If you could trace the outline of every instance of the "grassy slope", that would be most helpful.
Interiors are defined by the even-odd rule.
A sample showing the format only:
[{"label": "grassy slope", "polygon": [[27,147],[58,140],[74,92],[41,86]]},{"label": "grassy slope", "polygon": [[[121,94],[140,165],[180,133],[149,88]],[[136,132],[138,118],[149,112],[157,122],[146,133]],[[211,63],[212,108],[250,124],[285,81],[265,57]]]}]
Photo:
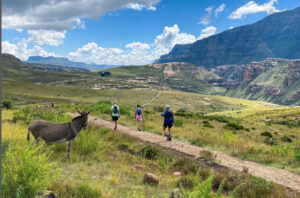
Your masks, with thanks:
[{"label": "grassy slope", "polygon": [[[42,148],[47,153],[51,153],[49,160],[57,163],[57,166],[60,170],[58,177],[51,184],[48,189],[53,190],[57,193],[59,197],[70,198],[75,198],[88,197],[95,198],[99,196],[92,196],[88,191],[100,192],[102,197],[168,197],[172,191],[176,188],[177,184],[181,177],[177,177],[172,174],[175,171],[183,171],[185,175],[183,180],[193,182],[195,175],[195,171],[200,169],[201,181],[207,178],[209,170],[205,168],[195,164],[187,158],[179,158],[166,151],[162,151],[154,147],[150,147],[141,143],[130,137],[101,127],[89,126],[88,131],[82,131],[78,137],[73,141],[72,148],[72,157],[71,161],[65,160],[66,148],[66,144],[46,145]],[[17,144],[26,146],[25,134],[27,133],[26,126],[26,122],[35,118],[29,115],[36,116],[41,116],[45,119],[58,122],[68,121],[71,117],[49,110],[45,110],[42,108],[25,108],[25,111],[20,108],[12,111],[4,111],[2,123],[3,141],[9,142],[9,148]],[[286,197],[293,194],[288,194],[283,187],[277,186],[260,179],[244,174],[240,175],[230,174],[226,171],[217,173],[213,183],[213,189],[217,189],[223,178],[227,179],[224,186],[225,194],[232,191],[239,183],[247,183],[247,188],[240,189],[240,196],[245,197],[253,197],[261,196],[273,198],[274,197]],[[142,181],[143,175],[147,172],[151,172],[160,176],[160,182],[157,187],[143,184]],[[25,119],[25,123],[20,120],[15,123],[10,121],[16,115],[22,116],[22,112],[26,112],[29,116]],[[155,150],[150,153],[155,154],[153,159],[148,159],[141,151],[146,148],[150,148]],[[134,169],[136,164],[140,164],[143,168],[139,170]],[[187,192],[192,189],[186,188]]]}]

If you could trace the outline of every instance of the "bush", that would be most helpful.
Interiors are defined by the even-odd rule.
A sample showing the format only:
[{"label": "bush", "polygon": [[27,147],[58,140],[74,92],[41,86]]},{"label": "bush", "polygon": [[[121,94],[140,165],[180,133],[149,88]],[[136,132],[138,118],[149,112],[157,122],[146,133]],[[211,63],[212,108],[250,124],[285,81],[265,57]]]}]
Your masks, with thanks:
[{"label": "bush", "polygon": [[58,172],[55,168],[55,164],[48,161],[49,155],[48,157],[45,153],[41,153],[41,146],[37,147],[20,145],[10,146],[4,157],[2,167],[3,174],[2,183],[2,192],[3,197],[10,198],[30,198],[34,197],[39,193],[49,187],[49,186],[56,176]]},{"label": "bush", "polygon": [[203,122],[203,126],[209,128],[214,128],[214,127],[209,121],[205,120]]},{"label": "bush", "polygon": [[178,119],[178,118],[174,120],[174,126],[177,127],[183,127],[183,120],[182,119]]},{"label": "bush", "polygon": [[76,151],[81,155],[86,157],[91,154],[98,151],[103,148],[103,144],[100,138],[100,136],[101,134],[96,131],[81,131],[75,140],[74,142],[73,140],[74,151]]},{"label": "bush", "polygon": [[193,162],[192,162],[189,160],[182,158],[177,160],[173,163],[172,168],[173,169],[176,171],[180,171],[184,173],[185,174],[194,173],[194,174],[196,173],[198,169],[198,165],[197,165]]},{"label": "bush", "polygon": [[235,130],[241,130],[245,128],[241,125],[235,122],[228,122],[225,126],[226,129]]},{"label": "bush", "polygon": [[72,197],[77,198],[97,198],[101,197],[101,195],[99,191],[90,187],[88,184],[82,184],[78,186],[74,189],[74,196]]},{"label": "bush", "polygon": [[11,101],[7,100],[3,100],[2,103],[2,108],[7,109],[11,109],[12,108],[12,104]]},{"label": "bush", "polygon": [[295,160],[299,162],[300,162],[300,147],[299,147],[295,149]]},{"label": "bush", "polygon": [[228,119],[222,116],[208,116],[206,117],[210,120],[214,120],[220,122],[227,123],[230,121]]},{"label": "bush", "polygon": [[189,176],[186,176],[182,177],[179,179],[178,180],[176,183],[177,187],[182,188],[186,188],[190,189],[193,188],[194,185],[193,178],[192,178]]},{"label": "bush", "polygon": [[3,159],[9,147],[10,142],[7,140],[2,140],[1,147],[1,153]]},{"label": "bush", "polygon": [[262,131],[261,135],[264,136],[271,138],[273,137],[271,133],[267,131],[263,132]]},{"label": "bush", "polygon": [[144,147],[140,150],[139,154],[140,153],[144,158],[154,160],[156,159],[159,152],[157,148],[149,145],[148,145]]},{"label": "bush", "polygon": [[284,142],[289,142],[289,143],[293,142],[292,138],[291,138],[287,136],[284,136],[280,139]]},{"label": "bush", "polygon": [[273,146],[274,145],[278,145],[278,143],[276,139],[267,137],[264,141],[265,144]]}]

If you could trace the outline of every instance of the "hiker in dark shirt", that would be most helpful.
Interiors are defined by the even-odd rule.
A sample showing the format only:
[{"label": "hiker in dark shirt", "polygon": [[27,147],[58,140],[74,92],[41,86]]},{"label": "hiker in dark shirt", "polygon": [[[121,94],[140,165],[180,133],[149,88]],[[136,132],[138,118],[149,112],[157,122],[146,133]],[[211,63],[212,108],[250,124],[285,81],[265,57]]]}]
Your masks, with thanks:
[{"label": "hiker in dark shirt", "polygon": [[116,102],[115,102],[111,108],[111,112],[110,114],[115,125],[114,130],[115,130],[117,129],[118,121],[120,117],[120,109]]},{"label": "hiker in dark shirt", "polygon": [[[172,139],[171,129],[173,125],[174,120],[173,116],[173,112],[170,110],[170,106],[168,105],[166,105],[164,113],[160,115],[164,117],[163,131],[165,136],[167,137],[167,141],[171,141]],[[168,128],[168,135],[166,132],[166,128]]]}]

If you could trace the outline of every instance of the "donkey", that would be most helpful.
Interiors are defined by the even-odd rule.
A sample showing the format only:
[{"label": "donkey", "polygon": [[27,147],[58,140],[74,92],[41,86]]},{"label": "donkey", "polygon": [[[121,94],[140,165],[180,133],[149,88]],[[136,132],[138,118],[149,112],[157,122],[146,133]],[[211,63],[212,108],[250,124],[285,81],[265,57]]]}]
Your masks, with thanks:
[{"label": "donkey", "polygon": [[30,123],[28,129],[27,139],[29,142],[30,138],[30,132],[31,132],[35,139],[34,144],[38,144],[38,143],[42,138],[46,143],[53,144],[54,144],[68,141],[67,148],[67,159],[71,158],[70,157],[71,143],[73,139],[77,136],[82,128],[86,129],[88,124],[88,116],[91,112],[92,111],[87,112],[87,113],[83,111],[84,112],[79,111],[76,107],[76,109],[80,115],[72,119],[72,121],[67,123],[54,123],[42,120],[37,120]]}]

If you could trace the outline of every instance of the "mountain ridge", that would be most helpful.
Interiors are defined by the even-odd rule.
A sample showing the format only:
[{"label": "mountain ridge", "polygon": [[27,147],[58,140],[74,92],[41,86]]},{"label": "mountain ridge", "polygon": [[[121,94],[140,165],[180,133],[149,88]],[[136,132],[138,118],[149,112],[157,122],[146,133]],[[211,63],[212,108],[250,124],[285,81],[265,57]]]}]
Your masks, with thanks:
[{"label": "mountain ridge", "polygon": [[291,10],[275,13],[266,17],[255,23],[246,25],[231,29],[201,40],[195,42],[190,44],[185,44],[175,45],[171,52],[160,57],[155,63],[178,62],[185,62],[193,64],[197,66],[203,66],[207,68],[213,68],[219,65],[238,64],[248,64],[254,61],[261,61],[267,58],[282,58],[293,59],[300,58],[300,7],[298,7],[293,10]]}]

